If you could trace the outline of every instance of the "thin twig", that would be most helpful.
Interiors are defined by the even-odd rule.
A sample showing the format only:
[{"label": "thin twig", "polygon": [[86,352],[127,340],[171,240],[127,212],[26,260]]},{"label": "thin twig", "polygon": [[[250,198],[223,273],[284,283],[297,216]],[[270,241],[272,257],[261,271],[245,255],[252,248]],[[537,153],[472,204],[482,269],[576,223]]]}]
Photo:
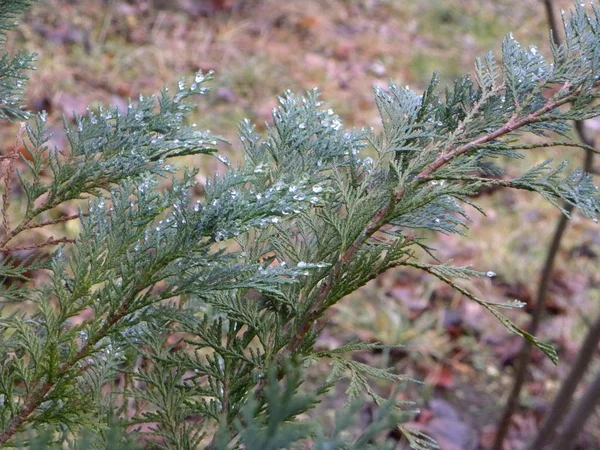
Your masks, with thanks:
[{"label": "thin twig", "polygon": [[[516,145],[508,147],[511,150],[520,150],[518,151],[543,148],[558,147],[576,147],[593,153],[600,154],[600,149],[599,149],[592,145],[588,145],[582,142],[557,141],[555,142],[542,142],[533,144],[523,145]],[[581,135],[579,132],[578,130],[578,134]]]},{"label": "thin twig", "polygon": [[21,227],[21,231],[49,226],[54,225],[72,220],[78,219],[81,217],[85,217],[89,215],[86,213],[82,213],[80,214],[75,214],[63,216],[57,219],[45,221],[34,224],[29,224]]},{"label": "thin twig", "polygon": [[23,245],[25,246],[6,247],[0,248],[0,252],[9,253],[17,251],[21,251],[37,249],[42,248],[47,246],[58,245],[62,243],[74,243],[75,239],[68,238],[64,238],[54,239],[52,236],[45,241],[37,244]]},{"label": "thin twig", "polygon": [[33,220],[43,212],[53,208],[53,207],[57,205],[49,205],[47,199],[43,204],[38,207],[30,216],[22,220],[20,224],[3,237],[0,241],[0,247],[3,247],[10,241],[19,234],[25,230],[32,228],[37,228],[37,226],[32,226],[30,225]]}]

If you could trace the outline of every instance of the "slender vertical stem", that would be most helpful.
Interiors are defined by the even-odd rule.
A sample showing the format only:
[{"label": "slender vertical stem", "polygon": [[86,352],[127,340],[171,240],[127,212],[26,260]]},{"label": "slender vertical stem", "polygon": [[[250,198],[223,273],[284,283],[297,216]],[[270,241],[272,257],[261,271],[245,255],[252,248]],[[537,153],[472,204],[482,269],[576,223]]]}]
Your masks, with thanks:
[{"label": "slender vertical stem", "polygon": [[550,445],[549,450],[571,450],[575,444],[577,436],[584,426],[586,422],[594,411],[596,407],[600,402],[600,371],[583,394],[581,399],[566,418],[564,426],[561,433],[557,439]]},{"label": "slender vertical stem", "polygon": [[[555,262],[563,236],[567,228],[570,213],[573,211],[573,205],[565,204],[564,209],[569,214],[562,214],[559,218],[550,245],[547,256],[541,271],[540,280],[536,295],[536,304],[528,331],[532,334],[536,334],[539,328],[543,314],[548,290],[551,280]],[[516,365],[516,370],[513,387],[510,393],[498,427],[494,444],[494,450],[501,450],[510,425],[511,419],[518,405],[520,394],[527,375],[533,349],[532,344],[525,340]],[[557,33],[558,23],[552,0],[542,0],[545,6],[548,23],[551,29],[552,37],[555,43],[560,43],[560,39]],[[580,140],[587,145],[594,146],[593,140],[586,132],[584,123],[580,121],[575,121],[575,128]],[[585,150],[585,156],[583,170],[588,173],[592,171],[593,161],[593,154],[592,150]]]},{"label": "slender vertical stem", "polygon": [[560,43],[560,38],[558,34],[559,24],[556,15],[553,3],[553,0],[542,0],[544,4],[546,12],[546,16],[547,20],[549,26],[552,39],[555,43]]},{"label": "slender vertical stem", "polygon": [[600,315],[599,315],[587,335],[579,351],[576,359],[567,377],[563,383],[537,435],[529,445],[527,450],[538,450],[544,448],[545,445],[553,439],[561,420],[567,413],[574,395],[576,389],[593,359],[596,347],[600,341]]}]

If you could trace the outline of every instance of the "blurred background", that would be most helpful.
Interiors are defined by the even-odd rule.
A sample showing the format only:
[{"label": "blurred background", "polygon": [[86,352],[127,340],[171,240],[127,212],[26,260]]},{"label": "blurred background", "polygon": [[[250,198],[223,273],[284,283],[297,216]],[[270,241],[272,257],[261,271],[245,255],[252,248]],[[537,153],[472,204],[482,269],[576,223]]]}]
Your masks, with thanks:
[{"label": "blurred background", "polygon": [[[279,94],[286,89],[299,92],[318,86],[325,102],[343,118],[346,127],[380,127],[371,86],[385,86],[390,79],[421,93],[435,70],[439,70],[443,84],[472,71],[474,58],[491,50],[499,57],[502,39],[511,30],[523,45],[536,44],[542,53],[549,55],[549,31],[542,3],[538,0],[296,0],[107,0],[101,1],[45,0],[31,10],[9,37],[8,51],[24,49],[38,53],[38,70],[32,73],[26,101],[31,111],[46,110],[57,128],[53,142],[61,148],[69,148],[59,129],[61,117],[71,120],[74,114],[86,114],[88,105],[110,104],[127,109],[127,98],[156,93],[165,85],[174,87],[181,77],[191,77],[196,70],[217,72],[210,94],[202,100],[190,121],[228,139],[232,144],[221,149],[233,162],[242,160],[235,127],[245,117],[264,129]],[[382,366],[395,366],[398,372],[426,382],[422,385],[408,383],[400,396],[417,401],[421,410],[413,425],[435,437],[443,450],[489,448],[504,400],[512,384],[514,363],[522,343],[485,310],[425,275],[405,269],[391,271],[337,305],[318,345],[332,348],[355,339],[405,346],[382,354],[356,354],[359,361]],[[529,305],[509,314],[518,325],[527,326],[541,267],[560,211],[530,193],[500,190],[483,193],[476,201],[486,209],[487,217],[471,211],[472,225],[466,237],[430,234],[430,245],[438,250],[438,259],[497,273],[496,277],[467,284],[481,297],[498,302],[519,299]],[[600,227],[575,213],[563,241],[548,294],[546,313],[539,336],[557,347],[562,362],[556,367],[540,353],[535,353],[519,408],[507,439],[509,448],[519,448],[536,430],[593,319],[600,311]],[[512,176],[545,159],[568,160],[579,167],[583,156],[578,149],[557,148],[529,153],[523,161],[500,162]],[[225,167],[214,158],[205,156],[179,160],[175,164],[200,166],[199,182]],[[578,445],[583,449],[600,449],[600,410],[588,423]],[[2,151],[15,143],[15,127],[1,124]],[[329,414],[342,403],[340,392],[331,394],[321,409]],[[568,10],[573,3],[560,0],[555,4]],[[588,124],[593,133],[600,129],[600,122]],[[598,362],[589,373],[598,373]]]}]

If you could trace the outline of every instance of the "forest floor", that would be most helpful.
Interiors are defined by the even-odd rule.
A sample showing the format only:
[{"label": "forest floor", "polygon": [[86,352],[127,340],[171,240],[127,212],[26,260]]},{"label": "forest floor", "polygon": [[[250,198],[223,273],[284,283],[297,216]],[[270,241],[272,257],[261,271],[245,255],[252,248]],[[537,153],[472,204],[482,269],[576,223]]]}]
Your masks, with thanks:
[{"label": "forest floor", "polygon": [[[261,130],[271,121],[271,109],[277,105],[277,95],[289,88],[298,93],[318,86],[325,102],[343,118],[346,127],[380,127],[371,86],[386,86],[389,79],[422,92],[435,70],[439,70],[443,84],[472,71],[474,59],[491,50],[499,56],[503,37],[511,30],[524,45],[537,44],[541,52],[549,54],[548,33],[542,3],[538,0],[430,0],[421,2],[397,0],[173,0],[103,1],[45,0],[24,17],[21,25],[10,35],[8,50],[25,49],[39,53],[38,70],[32,74],[27,102],[32,111],[47,110],[53,123],[85,113],[88,105],[101,103],[126,108],[128,97],[156,93],[165,85],[174,86],[182,76],[190,77],[198,69],[217,72],[211,91],[190,121],[228,139],[232,144],[221,149],[234,162],[240,153],[235,127],[244,118],[252,119]],[[355,339],[404,346],[382,354],[358,354],[353,357],[377,365],[394,365],[398,372],[426,383],[406,385],[400,396],[417,402],[421,410],[413,425],[435,437],[443,450],[489,449],[503,401],[512,383],[513,365],[522,342],[482,308],[426,275],[404,269],[391,271],[341,302],[335,309],[318,345],[331,348]],[[473,211],[467,237],[427,235],[440,260],[496,273],[497,277],[468,283],[484,299],[499,301],[518,299],[529,305],[509,315],[518,325],[527,326],[542,263],[560,211],[530,193],[498,190],[477,198],[488,214],[484,216]],[[568,370],[590,319],[600,313],[600,228],[577,214],[573,215],[552,280],[546,314],[539,336],[557,347],[561,360],[557,367],[537,352],[505,448],[518,450],[536,431],[539,421]],[[522,161],[500,161],[512,175],[548,157],[581,165],[582,156],[577,150],[560,148],[528,154]],[[600,449],[600,415],[594,415],[577,445],[582,450]],[[179,164],[200,166],[203,179],[226,168],[214,157],[188,158]],[[14,143],[14,128],[2,128],[3,151]],[[321,407],[333,413],[342,396],[335,392]],[[68,146],[58,132],[54,144]],[[572,2],[560,0],[556,3],[568,10]],[[600,122],[593,122],[590,129],[600,130]]]}]

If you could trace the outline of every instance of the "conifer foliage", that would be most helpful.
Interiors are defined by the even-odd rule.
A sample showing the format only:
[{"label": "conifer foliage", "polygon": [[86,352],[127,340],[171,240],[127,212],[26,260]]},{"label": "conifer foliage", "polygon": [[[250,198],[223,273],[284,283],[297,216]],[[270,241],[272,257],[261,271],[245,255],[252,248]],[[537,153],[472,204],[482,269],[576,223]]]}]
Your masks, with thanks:
[{"label": "conifer foliage", "polygon": [[[3,56],[0,65],[0,117],[23,123],[18,139],[31,157],[10,151],[0,156],[2,188],[1,262],[0,369],[0,445],[45,448],[66,443],[72,448],[265,449],[291,448],[303,442],[315,448],[383,449],[395,446],[384,437],[398,426],[414,448],[434,448],[433,440],[401,425],[410,415],[405,406],[380,397],[369,383],[373,379],[401,382],[405,377],[351,360],[349,352],[377,348],[376,344],[355,342],[331,351],[314,350],[324,315],[332,305],[390,268],[404,266],[425,270],[488,310],[513,332],[534,343],[556,362],[554,349],[513,325],[502,313],[520,303],[497,304],[475,296],[454,280],[495,275],[445,263],[430,264],[419,258],[419,249],[435,255],[419,235],[420,230],[464,234],[469,220],[463,208],[481,190],[494,185],[537,192],[559,207],[565,200],[594,221],[600,209],[600,197],[590,175],[547,161],[511,179],[493,162],[499,157],[520,158],[523,152],[556,145],[581,146],[570,140],[571,122],[600,115],[597,103],[600,74],[600,8],[577,5],[565,23],[566,42],[552,46],[553,61],[549,64],[535,47],[524,48],[510,35],[504,40],[502,62],[490,54],[476,60],[474,77],[466,75],[440,93],[436,75],[423,95],[396,85],[374,91],[384,131],[346,130],[337,114],[323,106],[315,89],[300,97],[288,91],[282,95],[265,136],[246,120],[239,127],[245,162],[236,166],[216,152],[221,139],[187,124],[186,118],[213,75],[200,73],[157,96],[138,98],[125,112],[103,107],[64,125],[69,148],[50,148],[46,114],[28,114],[20,102],[27,70],[32,69],[33,55]],[[214,155],[228,167],[225,175],[210,178],[201,201],[191,197],[197,170],[178,171],[168,160],[186,155]],[[333,431],[300,417],[344,378],[348,383],[348,408],[337,416]],[[30,231],[70,221],[80,222],[80,234],[31,243]],[[0,28],[4,34],[14,26],[15,16],[31,5],[29,1],[0,0]],[[381,406],[369,429],[355,430],[356,412],[367,397]],[[311,366],[324,359],[331,363],[331,373],[321,386],[306,388],[305,377]],[[79,215],[61,215],[59,207],[71,201],[81,205]],[[540,136],[540,144],[524,144],[523,134]],[[164,178],[172,181],[169,190],[158,187]]]}]

